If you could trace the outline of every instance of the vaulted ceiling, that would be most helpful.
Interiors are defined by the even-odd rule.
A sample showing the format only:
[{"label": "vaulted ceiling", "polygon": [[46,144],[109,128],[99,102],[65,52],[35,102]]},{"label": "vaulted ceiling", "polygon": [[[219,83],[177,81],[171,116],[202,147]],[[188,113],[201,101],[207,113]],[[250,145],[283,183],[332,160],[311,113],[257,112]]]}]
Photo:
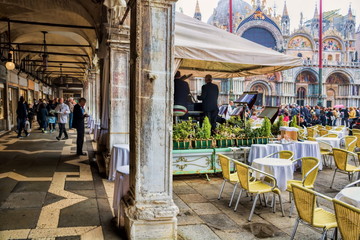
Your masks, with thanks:
[{"label": "vaulted ceiling", "polygon": [[45,35],[47,47],[48,59],[47,67],[44,73],[54,79],[60,77],[60,64],[62,64],[62,69],[63,75],[67,75],[71,77],[77,78],[81,81],[85,80],[86,72],[91,66],[95,54],[101,21],[102,5],[101,1],[95,0],[0,0],[0,34],[8,31],[8,24],[10,21],[10,34],[12,46],[22,60],[27,59],[31,62],[34,62],[37,71],[43,71],[43,53],[44,49],[43,44],[44,36],[43,32],[47,32]]}]

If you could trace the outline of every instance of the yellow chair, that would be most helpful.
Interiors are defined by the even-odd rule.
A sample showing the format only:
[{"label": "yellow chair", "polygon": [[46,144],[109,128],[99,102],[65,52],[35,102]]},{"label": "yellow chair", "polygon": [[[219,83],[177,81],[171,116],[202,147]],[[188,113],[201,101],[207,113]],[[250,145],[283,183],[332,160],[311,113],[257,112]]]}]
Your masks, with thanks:
[{"label": "yellow chair", "polygon": [[352,134],[360,134],[360,129],[352,129],[351,132],[352,130]]},{"label": "yellow chair", "polygon": [[230,170],[230,166],[231,162],[230,158],[221,154],[218,154],[218,156],[220,164],[222,170],[223,182],[218,196],[218,200],[222,199],[221,198],[221,196],[225,186],[225,183],[228,182],[234,185],[234,187],[231,198],[229,203],[229,207],[231,207],[231,206],[239,181],[237,173],[231,173]]},{"label": "yellow chair", "polygon": [[316,141],[316,139],[312,137],[308,137],[307,140],[310,141]]},{"label": "yellow chair", "polygon": [[268,158],[278,154],[280,159],[285,159],[292,160],[294,155],[295,154],[291,151],[284,150],[274,153],[271,154],[266,156],[265,158]]},{"label": "yellow chair", "polygon": [[337,228],[337,224],[335,214],[334,214],[316,206],[316,198],[319,197],[323,198],[329,201],[332,201],[332,199],[326,196],[309,189],[303,187],[292,183],[292,190],[297,211],[298,211],[298,217],[295,223],[293,231],[290,239],[294,239],[298,226],[300,222],[309,224],[311,226],[317,228],[322,228],[323,230],[321,239],[327,239],[327,234],[330,229]]},{"label": "yellow chair", "polygon": [[336,131],[342,131],[345,126],[339,126],[334,129]]},{"label": "yellow chair", "polygon": [[319,131],[319,135],[322,136],[323,136],[329,133],[328,130],[324,129],[320,129]]},{"label": "yellow chair", "polygon": [[300,161],[301,161],[302,180],[291,180],[287,181],[287,187],[286,191],[290,192],[289,193],[289,199],[291,203],[291,205],[289,217],[291,217],[293,211],[294,205],[293,201],[291,201],[292,199],[292,189],[291,185],[294,184],[302,186],[306,188],[313,189],[314,189],[314,184],[317,177],[319,165],[319,159],[312,157],[304,157],[294,160],[293,163]]},{"label": "yellow chair", "polygon": [[335,169],[330,187],[331,188],[332,188],[335,177],[335,176],[338,171],[342,173],[348,174],[349,179],[351,182],[354,175],[354,173],[359,172],[360,172],[360,168],[350,164],[348,164],[348,156],[356,156],[356,154],[352,152],[346,150],[335,148],[333,148],[333,153],[335,164]]},{"label": "yellow chair", "polygon": [[[284,215],[285,217],[282,203],[281,192],[277,187],[277,182],[274,176],[240,162],[234,160],[241,188],[234,210],[236,212],[243,190],[250,194],[256,194],[254,199],[253,204],[248,221],[251,221],[255,208],[257,201],[260,196],[260,202],[261,200],[260,194],[273,193],[273,213],[276,209],[276,200],[275,196],[278,195],[281,208],[283,217]],[[268,179],[272,179],[272,186],[269,185],[259,180],[257,180],[251,177],[251,172],[253,173],[257,172],[264,176],[266,176]],[[266,199],[265,204],[266,206]],[[265,195],[264,198],[265,200]]]},{"label": "yellow chair", "polygon": [[357,137],[356,147],[359,148],[360,148],[360,132],[359,134],[357,133],[356,133],[352,135]]},{"label": "yellow chair", "polygon": [[336,138],[338,138],[338,135],[333,133],[329,133],[322,136],[323,137]]},{"label": "yellow chair", "polygon": [[315,137],[317,136],[318,132],[319,131],[315,128],[307,128],[308,137],[316,138]]},{"label": "yellow chair", "polygon": [[332,126],[330,126],[326,125],[325,128],[327,130],[332,130],[333,129]]},{"label": "yellow chair", "polygon": [[331,156],[333,156],[333,150],[332,146],[328,143],[320,140],[317,140],[318,143],[320,148],[320,153],[322,157],[324,165],[330,167],[331,169],[332,164],[332,160]]},{"label": "yellow chair", "polygon": [[356,151],[355,150],[356,145],[357,141],[357,137],[355,136],[346,136],[342,139],[344,139],[345,145],[345,150],[352,152]]},{"label": "yellow chair", "polygon": [[343,202],[333,198],[333,202],[338,228],[340,232],[342,239],[347,240],[359,240],[360,238],[360,209]]}]

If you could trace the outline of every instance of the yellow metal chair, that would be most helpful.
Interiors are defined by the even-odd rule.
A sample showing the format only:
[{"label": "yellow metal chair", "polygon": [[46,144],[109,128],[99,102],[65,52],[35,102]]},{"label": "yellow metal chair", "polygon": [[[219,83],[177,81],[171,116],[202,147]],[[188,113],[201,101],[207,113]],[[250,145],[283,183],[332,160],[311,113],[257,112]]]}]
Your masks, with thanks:
[{"label": "yellow metal chair", "polygon": [[[285,216],[284,213],[281,195],[281,191],[277,187],[277,182],[274,176],[240,162],[234,160],[241,188],[234,210],[236,212],[243,190],[250,194],[256,194],[253,202],[254,202],[249,216],[248,221],[251,221],[255,208],[256,204],[260,197],[261,202],[261,194],[269,193],[273,193],[273,213],[276,209],[276,195],[278,195],[282,213],[283,216]],[[251,175],[251,173],[254,173],[257,172],[264,176],[265,176],[269,179],[272,179],[272,186],[269,185],[259,180],[254,179]],[[266,206],[266,199],[265,204]],[[265,200],[265,195],[264,198]]]},{"label": "yellow metal chair", "polygon": [[322,136],[323,137],[336,138],[338,138],[338,135],[333,133],[329,133]]},{"label": "yellow metal chair", "polygon": [[351,130],[353,134],[360,134],[360,129],[353,129]]},{"label": "yellow metal chair", "polygon": [[310,137],[315,138],[317,136],[318,132],[319,131],[315,128],[307,128],[308,139]]},{"label": "yellow metal chair", "polygon": [[320,129],[319,131],[319,135],[322,136],[323,136],[329,133],[328,130],[324,129]]},{"label": "yellow metal chair", "polygon": [[308,137],[307,140],[310,141],[315,141],[317,140],[313,137]]},{"label": "yellow metal chair", "polygon": [[291,180],[287,181],[287,187],[286,191],[290,192],[289,193],[289,199],[291,203],[290,212],[289,217],[291,217],[293,210],[294,206],[294,202],[292,200],[292,189],[291,185],[294,184],[302,186],[306,188],[313,189],[314,189],[314,184],[318,174],[318,171],[320,160],[316,158],[312,157],[304,157],[294,160],[293,163],[300,161],[301,161],[302,180]]},{"label": "yellow metal chair", "polygon": [[320,153],[322,157],[324,165],[330,167],[330,169],[332,165],[332,161],[331,156],[333,156],[333,150],[332,146],[328,143],[320,140],[317,140],[318,143],[320,148]]},{"label": "yellow metal chair", "polygon": [[336,131],[342,131],[345,126],[339,126],[334,129]]},{"label": "yellow metal chair", "polygon": [[332,130],[334,128],[331,126],[326,125],[325,128],[327,130]]},{"label": "yellow metal chair", "polygon": [[352,135],[356,137],[357,137],[356,148],[360,148],[360,134],[356,133]]},{"label": "yellow metal chair", "polygon": [[285,159],[292,160],[294,155],[295,154],[291,151],[284,150],[274,153],[271,154],[266,156],[265,158],[268,158],[278,154],[280,159]]},{"label": "yellow metal chair", "polygon": [[316,206],[316,198],[319,197],[323,198],[329,201],[332,201],[332,199],[326,196],[304,187],[292,183],[292,190],[294,198],[295,205],[298,212],[298,217],[295,223],[293,231],[290,239],[294,239],[298,226],[300,222],[304,223],[316,228],[323,228],[321,239],[327,239],[327,234],[330,229],[337,228],[337,224],[335,214],[334,214]]},{"label": "yellow metal chair", "polygon": [[352,152],[356,151],[355,150],[355,149],[357,142],[357,137],[355,136],[346,136],[343,138],[345,145],[345,150]]},{"label": "yellow metal chair", "polygon": [[354,173],[359,172],[360,172],[360,168],[356,166],[349,164],[348,163],[348,156],[356,156],[356,154],[352,152],[346,150],[335,148],[333,148],[333,153],[335,164],[335,169],[330,187],[331,188],[332,188],[335,177],[335,176],[338,171],[342,173],[348,174],[349,180],[351,182],[354,175]]},{"label": "yellow metal chair", "polygon": [[333,199],[335,214],[337,222],[338,228],[340,232],[342,239],[347,240],[359,240],[360,238],[360,209],[343,202],[336,199]]},{"label": "yellow metal chair", "polygon": [[221,198],[222,193],[224,189],[225,185],[226,182],[230,183],[234,185],[234,187],[231,198],[229,203],[229,207],[231,207],[231,206],[239,181],[237,173],[231,173],[230,170],[231,161],[230,158],[221,154],[218,154],[218,156],[220,164],[222,170],[223,182],[218,196],[218,200],[222,199]]}]

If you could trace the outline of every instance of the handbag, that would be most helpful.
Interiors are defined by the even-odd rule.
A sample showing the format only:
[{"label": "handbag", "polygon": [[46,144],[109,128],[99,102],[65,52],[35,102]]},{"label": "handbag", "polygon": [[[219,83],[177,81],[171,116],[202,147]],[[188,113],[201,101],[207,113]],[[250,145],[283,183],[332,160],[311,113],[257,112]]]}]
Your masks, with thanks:
[{"label": "handbag", "polygon": [[23,128],[27,131],[31,130],[30,129],[30,123],[27,119],[25,122],[25,127]]}]

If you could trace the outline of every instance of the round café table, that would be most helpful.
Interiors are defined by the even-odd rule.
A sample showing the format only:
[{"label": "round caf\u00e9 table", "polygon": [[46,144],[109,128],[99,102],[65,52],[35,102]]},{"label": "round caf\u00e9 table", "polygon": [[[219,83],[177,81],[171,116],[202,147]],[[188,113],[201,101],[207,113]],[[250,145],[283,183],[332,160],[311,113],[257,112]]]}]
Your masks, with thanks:
[{"label": "round caf\u00e9 table", "polygon": [[349,204],[358,208],[360,208],[360,187],[349,187],[340,191],[334,198]]},{"label": "round caf\u00e9 table", "polygon": [[115,178],[116,172],[119,168],[120,167],[125,165],[129,165],[129,145],[127,144],[115,144],[112,149],[111,154],[109,170],[109,175],[108,180],[113,181]]},{"label": "round caf\u00e9 table", "polygon": [[341,139],[340,138],[326,137],[318,137],[317,136],[316,141],[321,141],[329,144],[334,148],[340,148]]},{"label": "round caf\u00e9 table", "polygon": [[[274,176],[277,181],[278,188],[282,191],[285,191],[287,187],[287,181],[293,179],[293,173],[294,169],[292,161],[286,159],[274,158],[258,158],[253,160],[252,167],[253,167],[260,170],[270,174]],[[256,172],[256,177],[259,178],[263,177],[261,173]]]},{"label": "round caf\u00e9 table", "polygon": [[261,158],[267,156],[269,154],[268,151],[267,145],[263,144],[252,144],[250,150],[249,154],[248,161],[250,164],[252,163],[254,159]]}]

